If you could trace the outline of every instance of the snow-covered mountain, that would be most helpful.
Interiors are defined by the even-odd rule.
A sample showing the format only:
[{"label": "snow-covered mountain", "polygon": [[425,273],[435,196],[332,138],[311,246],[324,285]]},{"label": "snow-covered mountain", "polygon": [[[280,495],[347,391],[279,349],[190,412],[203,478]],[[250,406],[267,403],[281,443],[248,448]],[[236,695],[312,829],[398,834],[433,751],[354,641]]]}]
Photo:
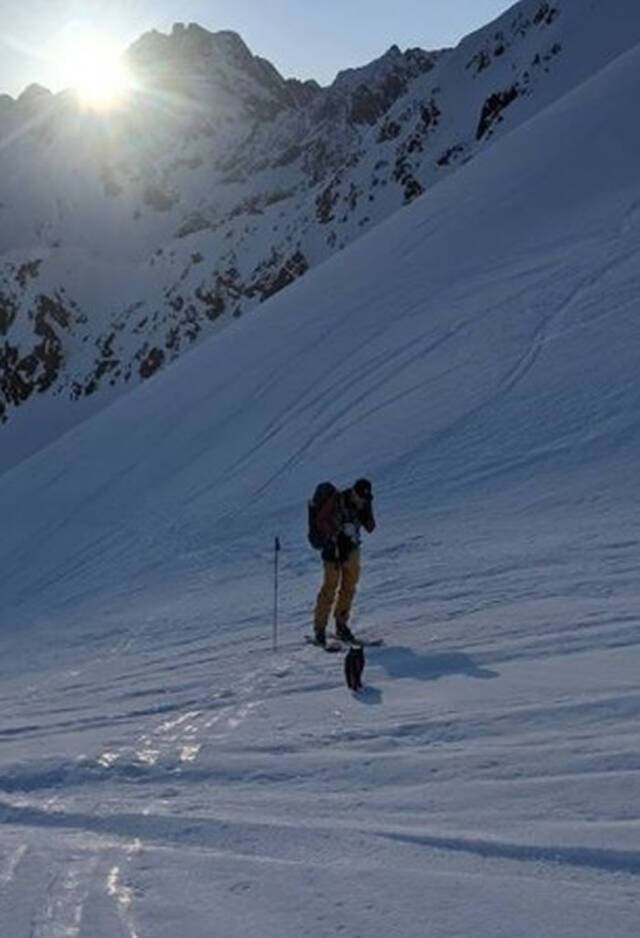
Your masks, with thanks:
[{"label": "snow-covered mountain", "polygon": [[391,50],[370,65],[341,73],[330,87],[282,78],[268,62],[253,55],[238,36],[229,32],[211,33],[194,24],[143,36],[127,53],[140,85],[127,110],[102,116],[79,111],[72,96],[31,87],[17,100],[0,100],[0,422],[0,469],[9,467],[183,353],[186,349],[279,291],[421,195],[427,198],[443,179],[633,45],[640,37],[640,13],[634,0],[606,4],[571,0],[525,0],[451,51]]},{"label": "snow-covered mountain", "polygon": [[[0,934],[17,938],[224,938],[347,935],[413,938],[635,938],[638,930],[640,693],[639,585],[640,357],[640,128],[635,120],[640,44],[613,56],[638,19],[632,4],[565,4],[546,29],[575,14],[584,56],[572,63],[573,86],[411,204],[216,336],[3,475],[0,491]],[[382,633],[387,645],[368,652],[365,694],[352,697],[344,687],[339,658],[303,644],[319,577],[319,560],[305,544],[305,498],[324,477],[345,485],[363,473],[374,479],[378,528],[367,541],[354,627]],[[281,537],[279,652],[271,652],[274,534]]]}]

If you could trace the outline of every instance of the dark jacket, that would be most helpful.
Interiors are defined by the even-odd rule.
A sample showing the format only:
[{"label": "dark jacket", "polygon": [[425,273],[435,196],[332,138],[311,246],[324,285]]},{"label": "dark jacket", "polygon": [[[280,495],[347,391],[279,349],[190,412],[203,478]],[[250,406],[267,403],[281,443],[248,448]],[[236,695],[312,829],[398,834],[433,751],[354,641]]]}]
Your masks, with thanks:
[{"label": "dark jacket", "polygon": [[346,561],[352,552],[360,547],[361,539],[360,532],[363,527],[369,534],[375,530],[376,524],[373,512],[371,499],[366,500],[362,508],[357,504],[352,489],[347,489],[339,494],[336,505],[336,536],[323,552],[323,561],[340,563]]}]

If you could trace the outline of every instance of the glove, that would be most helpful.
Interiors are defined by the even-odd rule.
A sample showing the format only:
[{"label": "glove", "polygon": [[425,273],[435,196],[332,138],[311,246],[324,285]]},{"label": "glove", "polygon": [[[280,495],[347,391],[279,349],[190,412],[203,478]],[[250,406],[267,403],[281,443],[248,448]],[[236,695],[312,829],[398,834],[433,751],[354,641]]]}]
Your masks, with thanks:
[{"label": "glove", "polygon": [[346,523],[343,527],[343,533],[346,538],[348,538],[351,542],[356,543],[357,539],[357,534],[355,525],[351,523]]}]

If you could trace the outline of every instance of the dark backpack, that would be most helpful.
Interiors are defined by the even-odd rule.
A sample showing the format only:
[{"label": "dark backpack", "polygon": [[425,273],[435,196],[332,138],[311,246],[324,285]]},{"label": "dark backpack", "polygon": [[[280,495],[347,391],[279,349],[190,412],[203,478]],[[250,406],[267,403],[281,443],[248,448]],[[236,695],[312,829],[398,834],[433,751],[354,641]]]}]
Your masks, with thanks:
[{"label": "dark backpack", "polygon": [[308,539],[311,546],[317,550],[323,550],[336,536],[339,530],[338,511],[338,490],[330,481],[318,484],[312,498],[308,504]]}]

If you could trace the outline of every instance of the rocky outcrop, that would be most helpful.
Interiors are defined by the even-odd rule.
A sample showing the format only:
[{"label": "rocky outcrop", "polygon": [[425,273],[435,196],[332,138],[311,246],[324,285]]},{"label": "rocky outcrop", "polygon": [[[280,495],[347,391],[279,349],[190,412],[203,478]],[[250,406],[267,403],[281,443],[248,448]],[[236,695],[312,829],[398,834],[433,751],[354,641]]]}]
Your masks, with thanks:
[{"label": "rocky outcrop", "polygon": [[[0,420],[6,421],[8,408],[26,402],[33,394],[46,392],[60,377],[64,363],[65,333],[70,327],[73,316],[59,296],[38,295],[30,316],[30,341],[14,344],[6,339],[0,342]],[[6,336],[15,320],[17,310],[15,302],[0,295],[0,336]]]},{"label": "rocky outcrop", "polygon": [[520,91],[517,83],[504,90],[496,92],[492,94],[488,97],[483,105],[479,123],[476,132],[476,139],[479,140],[488,135],[491,130],[496,123],[503,120],[503,112],[519,97]]}]

